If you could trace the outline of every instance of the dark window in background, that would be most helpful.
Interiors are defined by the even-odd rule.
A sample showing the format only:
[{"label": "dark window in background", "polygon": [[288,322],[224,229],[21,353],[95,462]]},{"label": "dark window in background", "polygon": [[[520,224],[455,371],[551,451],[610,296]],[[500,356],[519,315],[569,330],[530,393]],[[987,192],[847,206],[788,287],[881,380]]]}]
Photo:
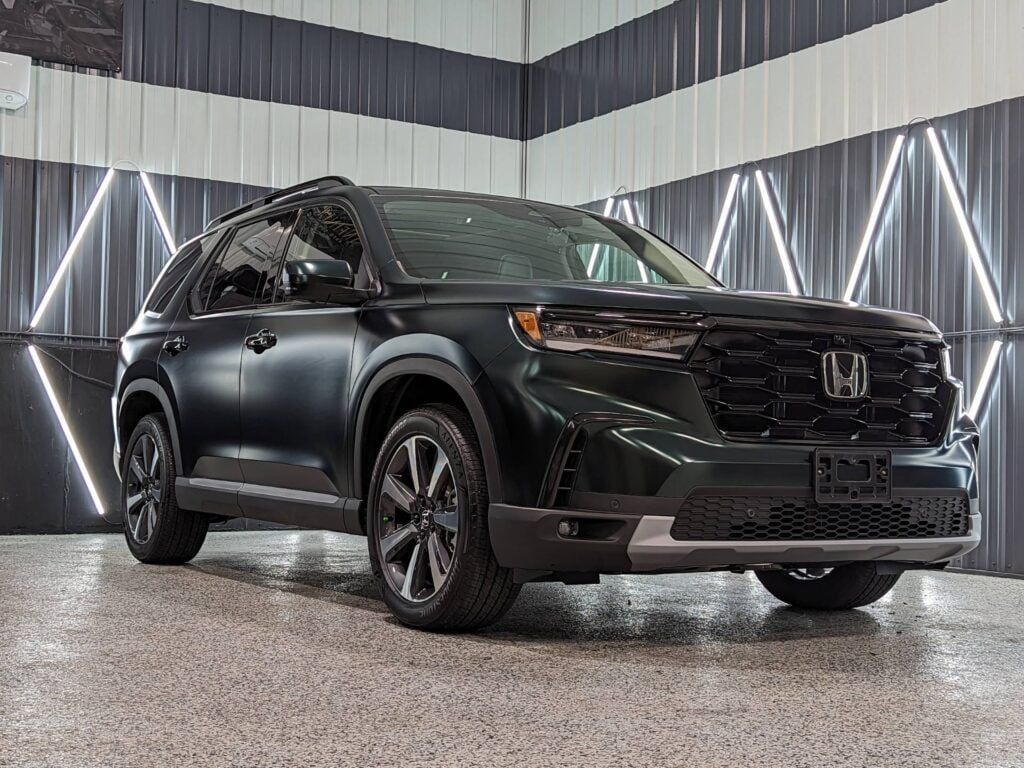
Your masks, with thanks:
[{"label": "dark window in background", "polygon": [[267,279],[271,277],[278,248],[288,228],[294,220],[295,212],[289,212],[271,219],[263,219],[241,225],[230,235],[230,241],[207,270],[197,288],[195,306],[198,310],[215,311],[224,311],[252,305]]},{"label": "dark window in background", "polygon": [[10,52],[29,56],[37,60],[117,71],[122,69],[123,33],[123,0],[0,0],[0,49]]}]

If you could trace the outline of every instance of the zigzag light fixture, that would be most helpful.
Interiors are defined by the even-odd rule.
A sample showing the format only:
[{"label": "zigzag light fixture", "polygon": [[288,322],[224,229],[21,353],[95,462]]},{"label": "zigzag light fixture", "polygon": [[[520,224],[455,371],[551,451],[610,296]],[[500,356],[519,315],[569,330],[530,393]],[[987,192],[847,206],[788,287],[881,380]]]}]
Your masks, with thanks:
[{"label": "zigzag light fixture", "polygon": [[875,232],[896,169],[902,153],[902,149],[906,138],[905,134],[900,133],[897,137],[892,149],[873,203],[861,242],[857,252],[851,274],[844,295],[844,301],[851,301],[867,258],[867,254]]},{"label": "zigzag light fixture", "polygon": [[[89,225],[94,218],[109,188],[120,163],[116,164],[108,169],[99,186],[68,246],[28,326],[28,330],[34,330],[39,324],[77,253]],[[148,176],[145,172],[136,168],[141,180],[147,202],[153,214],[169,254],[173,254],[177,248],[165,217]]]},{"label": "zigzag light fixture", "polygon": [[[94,218],[112,182],[119,163],[108,169],[69,244],[28,326],[30,333],[38,325],[77,252],[88,226]],[[35,346],[30,344],[28,348],[29,354],[47,397],[71,451],[73,458],[86,486],[89,496],[98,514],[104,516],[104,509],[97,488],[77,441]],[[140,177],[147,202],[156,222],[169,255],[173,256],[177,247],[148,175],[136,167]],[[154,282],[154,287],[173,259],[168,258]]]},{"label": "zigzag light fixture", "polygon": [[[985,260],[982,256],[979,244],[948,162],[947,155],[935,129],[929,123],[926,133],[949,203],[953,210],[965,244],[971,264],[982,290],[990,315],[995,323],[1000,324],[1006,320]],[[869,248],[890,189],[893,176],[904,149],[906,134],[901,132],[895,141],[872,206],[871,213],[844,292],[844,300],[851,301],[856,293],[862,278]]]},{"label": "zigzag light fixture", "polygon": [[734,219],[731,215],[733,211],[732,204],[736,194],[741,177],[739,173],[734,173],[731,178],[716,226],[705,264],[705,270],[714,275],[717,257],[720,252],[720,248],[727,223]]},{"label": "zigzag light fixture", "polygon": [[76,438],[71,429],[52,384],[46,372],[36,347],[30,344],[28,350],[30,356],[52,409],[58,421],[86,487],[90,498],[98,514],[104,516],[104,509],[96,485],[89,471]]},{"label": "zigzag light fixture", "polygon": [[[972,268],[981,287],[990,316],[997,325],[1005,324],[1006,319],[986,261],[982,255],[978,240],[951,169],[945,149],[934,127],[929,122],[925,132],[942,182],[946,197],[953,211],[963,239]],[[905,148],[906,132],[901,132],[896,138],[874,200],[869,217],[844,294],[844,300],[852,301],[862,279],[869,249],[882,211],[889,194],[896,168]],[[1005,341],[997,338],[990,349],[967,411],[972,419],[977,420],[982,414],[995,380]]]},{"label": "zigzag light fixture", "polygon": [[949,201],[953,209],[962,233],[969,257],[984,294],[993,321],[998,324],[1003,322],[1005,318],[994,289],[987,265],[983,259],[977,239],[949,166],[945,151],[933,126],[929,125],[926,131]]},{"label": "zigzag light fixture", "polygon": [[977,422],[988,400],[988,396],[995,380],[996,371],[1002,355],[1002,351],[1005,343],[1002,339],[997,339],[992,344],[980,377],[975,387],[967,412],[971,419]]},{"label": "zigzag light fixture", "polygon": [[[760,168],[756,168],[754,174],[760,197],[766,213],[776,251],[784,272],[788,290],[791,295],[797,296],[804,295],[803,281],[798,267],[787,245],[780,214],[773,191],[770,187],[767,177]],[[727,225],[734,222],[733,206],[741,176],[738,172],[731,177],[717,222],[705,264],[705,269],[713,274],[721,248]]]}]

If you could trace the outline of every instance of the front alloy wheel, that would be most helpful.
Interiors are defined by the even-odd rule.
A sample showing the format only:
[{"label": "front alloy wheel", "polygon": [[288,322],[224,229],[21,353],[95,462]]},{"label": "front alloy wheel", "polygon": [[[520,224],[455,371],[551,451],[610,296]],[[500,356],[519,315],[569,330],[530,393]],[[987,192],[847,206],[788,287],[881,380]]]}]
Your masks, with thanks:
[{"label": "front alloy wheel", "polygon": [[380,519],[378,527],[380,556],[384,574],[392,588],[410,602],[422,602],[434,596],[446,581],[454,563],[459,525],[459,500],[450,461],[443,448],[431,438],[423,435],[414,435],[403,441],[391,457],[382,482],[378,512]]},{"label": "front alloy wheel", "polygon": [[400,418],[385,438],[374,467],[367,504],[367,525],[371,565],[388,608],[404,625],[440,631],[468,630],[484,626],[503,616],[519,592],[509,569],[502,568],[494,558],[487,527],[488,491],[480,450],[473,424],[465,413],[447,404],[436,404],[411,411]]}]

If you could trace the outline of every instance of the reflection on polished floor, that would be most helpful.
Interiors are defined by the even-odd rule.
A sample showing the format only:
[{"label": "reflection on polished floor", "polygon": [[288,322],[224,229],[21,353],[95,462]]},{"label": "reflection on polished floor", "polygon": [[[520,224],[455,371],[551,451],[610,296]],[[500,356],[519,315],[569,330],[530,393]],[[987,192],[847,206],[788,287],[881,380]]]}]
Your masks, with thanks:
[{"label": "reflection on polished floor", "polygon": [[147,567],[133,561],[119,536],[0,537],[0,766],[73,765],[426,765],[973,766],[1024,766],[1024,581],[945,573],[910,574],[882,601],[867,609],[831,616],[784,609],[747,576],[709,575],[606,578],[600,586],[529,585],[508,617],[486,633],[467,636],[429,635],[399,627],[376,597],[362,539],[324,532],[212,533],[199,557],[188,567]]}]

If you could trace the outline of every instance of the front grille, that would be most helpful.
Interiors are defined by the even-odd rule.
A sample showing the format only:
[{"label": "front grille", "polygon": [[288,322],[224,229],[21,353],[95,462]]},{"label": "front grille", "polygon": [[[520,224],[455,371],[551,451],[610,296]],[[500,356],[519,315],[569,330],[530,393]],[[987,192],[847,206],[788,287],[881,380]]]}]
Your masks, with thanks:
[{"label": "front grille", "polygon": [[[766,328],[762,330],[716,329],[708,332],[689,363],[716,426],[729,439],[921,445],[934,444],[943,434],[955,392],[940,368],[941,342],[866,334],[856,335],[826,331],[800,331]],[[863,399],[848,401],[830,399],[822,390],[821,356],[832,348],[859,352],[868,358],[869,392]]]},{"label": "front grille", "polygon": [[819,504],[811,497],[760,495],[740,495],[732,496],[698,493],[687,498],[677,514],[671,530],[673,539],[688,541],[779,541],[942,538],[967,536],[969,530],[969,503],[964,495],[906,496],[894,498],[891,502],[873,503]]}]

